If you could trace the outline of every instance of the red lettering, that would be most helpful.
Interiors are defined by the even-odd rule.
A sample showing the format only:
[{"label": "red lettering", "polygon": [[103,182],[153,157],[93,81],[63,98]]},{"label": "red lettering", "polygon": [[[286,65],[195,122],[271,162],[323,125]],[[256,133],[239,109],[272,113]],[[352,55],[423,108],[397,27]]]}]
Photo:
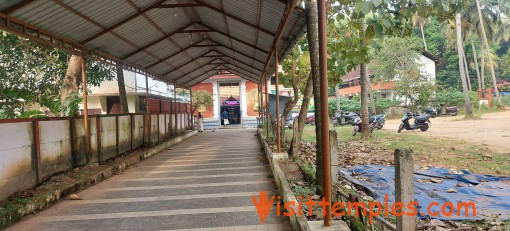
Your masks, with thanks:
[{"label": "red lettering", "polygon": [[[382,207],[380,203],[379,202],[375,202],[371,201],[369,203],[369,223],[372,224],[374,215],[375,216],[379,216],[380,215],[382,211],[381,209]],[[377,209],[377,211],[375,213],[374,210],[376,207]]]}]

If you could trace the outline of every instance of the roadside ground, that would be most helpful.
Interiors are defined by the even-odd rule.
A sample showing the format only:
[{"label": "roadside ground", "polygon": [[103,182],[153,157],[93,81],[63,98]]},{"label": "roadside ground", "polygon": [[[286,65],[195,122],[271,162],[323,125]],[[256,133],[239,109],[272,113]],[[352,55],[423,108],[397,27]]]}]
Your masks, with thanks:
[{"label": "roadside ground", "polygon": [[[447,168],[451,173],[462,169],[466,169],[477,174],[510,175],[510,142],[510,122],[507,121],[510,116],[510,111],[484,114],[480,119],[472,120],[464,120],[462,116],[432,118],[432,126],[427,132],[415,131],[404,131],[399,134],[396,130],[401,120],[397,119],[388,121],[383,129],[374,131],[372,140],[361,140],[359,135],[352,137],[352,126],[334,127],[338,135],[338,163],[342,168],[357,165],[394,165],[394,157],[393,153],[396,148],[412,148],[415,166],[419,168],[438,167]],[[307,171],[313,173],[316,159],[315,154],[315,126],[306,125],[303,134],[303,143],[300,148],[301,155],[290,160],[283,160],[279,162],[290,182],[293,191],[297,195],[313,196],[317,197],[313,180],[306,177],[302,174]],[[462,226],[470,230],[487,230],[495,225],[495,221],[483,221],[481,222],[451,222],[446,225],[450,228]],[[363,193],[356,191],[353,186],[343,185],[341,190],[346,190],[355,195],[367,196]],[[437,225],[424,221],[419,224],[424,227],[433,226],[431,230],[442,230]],[[306,217],[310,220],[318,220],[322,219],[318,210],[315,216]],[[292,130],[286,130],[286,142],[290,141]],[[506,229],[510,229],[510,222],[502,224]],[[501,229],[501,223],[496,225]],[[391,216],[385,219],[392,220]]]},{"label": "roadside ground", "polygon": [[[374,131],[372,140],[360,140],[360,134],[354,137],[352,135],[352,126],[335,127],[339,140],[339,166],[349,166],[363,164],[370,164],[393,165],[393,151],[397,148],[413,148],[415,164],[420,167],[441,167],[455,170],[466,169],[478,174],[510,175],[510,121],[510,110],[502,112],[484,114],[480,119],[470,120],[465,120],[460,116],[452,116],[431,118],[432,126],[428,131],[403,131],[399,134],[397,130],[400,120],[388,120],[383,129]],[[307,162],[311,163],[315,162],[315,127],[306,125],[303,134],[304,144],[302,148]],[[292,132],[288,129],[286,137],[290,138]]]},{"label": "roadside ground", "polygon": [[[487,147],[497,152],[510,154],[510,109],[502,112],[486,113],[482,115],[479,119],[469,120],[464,120],[462,116],[443,116],[429,119],[431,120],[431,126],[429,130],[425,132],[417,131],[403,131],[403,133],[412,133],[418,135],[424,136],[443,137],[454,138],[465,141],[471,144],[480,145]],[[384,129],[390,131],[395,132],[400,124],[400,119],[395,119],[393,120],[387,120]]]}]

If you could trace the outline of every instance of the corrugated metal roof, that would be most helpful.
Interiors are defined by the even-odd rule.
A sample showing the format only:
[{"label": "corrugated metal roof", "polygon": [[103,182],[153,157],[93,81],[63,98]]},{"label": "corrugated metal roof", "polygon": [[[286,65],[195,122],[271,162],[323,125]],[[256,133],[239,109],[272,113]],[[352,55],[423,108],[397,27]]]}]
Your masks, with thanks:
[{"label": "corrugated metal roof", "polygon": [[251,23],[255,24],[257,23],[258,15],[258,1],[248,1],[228,0],[223,0],[223,7],[225,11],[230,13],[238,17],[240,17]]},{"label": "corrugated metal roof", "polygon": [[128,40],[140,47],[147,43],[145,42],[150,40],[152,38],[156,38],[160,37],[164,35],[158,29],[151,25],[151,23],[143,17],[138,17],[133,19],[122,26],[114,29],[113,31],[121,36],[130,39]]},{"label": "corrugated metal roof", "polygon": [[[62,3],[74,9],[84,15],[92,19],[98,23],[106,27],[110,26],[128,16],[136,11],[133,7],[128,4],[127,5],[125,0],[118,0],[100,1],[102,0],[88,1],[63,0]],[[112,12],[117,12],[114,14],[110,13]],[[90,3],[93,2],[93,4]]]},{"label": "corrugated metal roof", "polygon": [[[188,87],[201,81],[218,72],[215,67],[221,64],[221,69],[227,69],[251,81],[261,80],[266,60],[270,62],[266,71],[269,74],[274,67],[274,57],[268,57],[286,9],[286,4],[279,0],[111,0],[107,1],[99,0],[78,1],[72,0],[35,0],[31,1],[12,0],[0,2],[1,18],[9,18],[10,23],[16,22],[52,35],[79,49],[84,47],[94,53],[97,57],[123,63],[128,67],[133,67],[137,71],[150,74],[170,82],[175,81],[180,86]],[[304,10],[297,9],[293,11],[284,29],[277,48],[281,57],[289,50],[297,38],[302,35],[305,23]],[[62,47],[52,41],[32,34],[25,34],[34,39],[65,49],[70,46]],[[0,22],[0,29],[21,33],[18,28]],[[206,58],[204,55],[215,57]]]}]

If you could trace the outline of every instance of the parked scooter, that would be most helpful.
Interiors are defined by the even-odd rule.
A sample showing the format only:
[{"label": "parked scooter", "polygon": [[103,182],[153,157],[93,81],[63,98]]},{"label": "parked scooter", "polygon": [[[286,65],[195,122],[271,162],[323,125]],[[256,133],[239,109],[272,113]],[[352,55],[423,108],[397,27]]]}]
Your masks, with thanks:
[{"label": "parked scooter", "polygon": [[[354,119],[353,126],[353,136],[357,136],[355,135],[362,130],[362,120],[361,115],[356,115],[358,116]],[[373,133],[373,131],[375,128],[379,126],[378,121],[380,120],[376,120],[374,116],[374,120],[369,120],[369,122],[370,132]],[[382,118],[384,119],[384,115]],[[381,127],[382,129],[382,126]]]},{"label": "parked scooter", "polygon": [[[448,115],[455,116],[457,115],[459,110],[458,109],[456,106],[445,106],[445,104],[440,104],[440,105],[437,110],[438,115]],[[445,110],[445,113],[443,113],[443,106]]]},{"label": "parked scooter", "polygon": [[[441,104],[436,108],[430,107],[426,109],[425,109],[424,113],[428,114],[433,118],[437,117],[435,116],[448,115],[455,116],[457,115],[459,110],[458,109],[456,106],[445,106],[445,104]],[[443,107],[445,110],[444,114],[443,112]]]},{"label": "parked scooter", "polygon": [[[427,114],[422,115],[410,113],[406,113],[402,119],[401,121],[402,121],[398,129],[398,133],[400,133],[403,129],[410,130],[414,130],[419,129],[422,131],[426,131],[428,130],[431,123],[429,119],[431,115]],[[409,121],[412,117],[413,118],[415,119],[413,124],[410,124]]]},{"label": "parked scooter", "polygon": [[345,112],[341,111],[341,112],[336,113],[335,117],[333,118],[333,122],[334,126],[341,125],[353,124],[355,119],[358,115],[356,113],[352,112]]}]

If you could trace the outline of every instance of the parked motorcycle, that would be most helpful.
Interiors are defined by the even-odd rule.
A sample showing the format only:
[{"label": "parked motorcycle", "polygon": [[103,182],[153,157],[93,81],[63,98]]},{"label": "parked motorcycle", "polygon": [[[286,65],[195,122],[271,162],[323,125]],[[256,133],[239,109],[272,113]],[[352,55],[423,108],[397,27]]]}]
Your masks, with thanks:
[{"label": "parked motorcycle", "polygon": [[[356,115],[358,116],[354,119],[353,126],[353,136],[357,136],[355,135],[362,130],[362,120],[361,115]],[[377,127],[379,126],[378,121],[381,121],[374,118],[374,119],[370,121],[369,119],[369,122],[370,132],[373,133],[373,130]],[[384,115],[383,118],[384,120]],[[382,126],[381,127],[382,129]]]},{"label": "parked motorcycle", "polygon": [[290,119],[288,118],[285,123],[285,127],[289,129],[293,129],[293,126],[294,118],[291,117]]},{"label": "parked motorcycle", "polygon": [[[401,121],[402,121],[398,129],[398,133],[400,133],[403,129],[410,130],[414,130],[419,129],[422,131],[426,131],[428,130],[431,123],[429,119],[431,115],[427,114],[422,115],[410,113],[406,113],[402,119]],[[409,121],[412,117],[413,118],[415,119],[413,124],[410,124]]]},{"label": "parked motorcycle", "polygon": [[426,108],[424,111],[424,113],[428,114],[432,117],[430,118],[436,118],[434,117],[438,116],[437,109],[436,109],[432,107],[428,107],[430,108]]},{"label": "parked motorcycle", "polygon": [[306,118],[305,125],[307,124],[314,125],[315,123],[315,115],[310,115],[312,116],[309,116]]},{"label": "parked motorcycle", "polygon": [[[435,116],[448,115],[455,116],[457,115],[459,110],[458,109],[456,106],[445,106],[445,104],[441,104],[436,108],[430,107],[424,110],[424,113],[428,114],[433,118],[437,117]],[[445,110],[444,114],[443,112],[443,107]]]},{"label": "parked motorcycle", "polygon": [[369,122],[371,125],[374,121],[375,122],[377,123],[373,126],[378,129],[382,129],[385,123],[385,115],[383,114],[378,114],[380,115],[371,116],[369,120]]},{"label": "parked motorcycle", "polygon": [[[457,115],[459,110],[458,109],[456,106],[445,106],[445,104],[440,104],[440,105],[437,110],[438,115],[448,115],[455,116]],[[443,113],[443,106],[445,110],[445,113]]]},{"label": "parked motorcycle", "polygon": [[333,119],[333,122],[334,126],[341,125],[353,124],[354,122],[354,120],[357,116],[357,114],[353,112],[345,112],[341,111],[343,112],[338,112]]}]

